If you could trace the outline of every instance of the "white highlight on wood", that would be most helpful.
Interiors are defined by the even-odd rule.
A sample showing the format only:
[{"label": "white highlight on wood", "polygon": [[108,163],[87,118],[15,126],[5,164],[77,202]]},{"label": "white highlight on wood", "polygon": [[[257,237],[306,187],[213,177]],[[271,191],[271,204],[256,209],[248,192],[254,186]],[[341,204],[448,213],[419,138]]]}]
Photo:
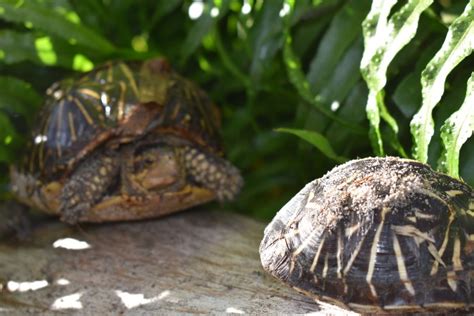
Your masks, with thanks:
[{"label": "white highlight on wood", "polygon": [[83,294],[81,293],[76,293],[70,295],[64,296],[59,298],[54,301],[50,308],[53,310],[74,309],[82,309],[83,307],[82,303],[80,302],[80,298],[81,298]]},{"label": "white highlight on wood", "polygon": [[393,247],[395,252],[397,265],[398,270],[400,279],[409,293],[413,296],[415,295],[415,291],[413,286],[408,276],[408,275],[405,264],[405,259],[402,252],[396,233],[395,232],[392,234],[393,238]]},{"label": "white highlight on wood", "polygon": [[8,291],[13,292],[20,292],[35,291],[48,286],[49,285],[48,281],[44,280],[38,280],[36,281],[24,282],[8,281],[7,286]]},{"label": "white highlight on wood", "polygon": [[54,248],[64,248],[70,250],[82,250],[91,248],[90,244],[84,241],[82,241],[72,238],[62,238],[64,239],[59,239],[54,242],[53,245]]},{"label": "white highlight on wood", "polygon": [[70,283],[70,281],[66,279],[62,278],[58,279],[56,282],[56,284],[61,285],[69,285]]},{"label": "white highlight on wood", "polygon": [[151,298],[146,298],[145,299],[144,294],[134,294],[119,290],[116,290],[115,292],[127,309],[132,309],[137,307],[140,306],[152,303],[165,298],[169,296],[170,295],[170,291],[165,291],[161,293],[157,296],[155,296]]},{"label": "white highlight on wood", "polygon": [[229,307],[226,309],[226,313],[231,314],[245,314],[245,312],[239,309],[233,307]]}]

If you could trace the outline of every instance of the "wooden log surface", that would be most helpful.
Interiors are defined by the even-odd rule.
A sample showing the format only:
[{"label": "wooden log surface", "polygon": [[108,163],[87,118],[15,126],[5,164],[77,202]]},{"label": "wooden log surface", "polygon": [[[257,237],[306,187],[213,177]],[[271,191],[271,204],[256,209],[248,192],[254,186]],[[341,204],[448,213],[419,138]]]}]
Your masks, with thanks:
[{"label": "wooden log surface", "polygon": [[[219,211],[191,210],[156,220],[71,227],[65,225],[56,220],[51,220],[35,227],[29,240],[20,242],[0,241],[0,314],[62,314],[71,312],[90,315],[121,314],[139,315],[162,314],[302,314],[308,313],[325,314],[339,314],[343,311],[331,306],[321,305],[285,286],[265,273],[261,267],[258,252],[258,248],[265,224],[234,213]],[[90,248],[75,250],[58,247],[57,241],[69,238],[87,243]]]}]

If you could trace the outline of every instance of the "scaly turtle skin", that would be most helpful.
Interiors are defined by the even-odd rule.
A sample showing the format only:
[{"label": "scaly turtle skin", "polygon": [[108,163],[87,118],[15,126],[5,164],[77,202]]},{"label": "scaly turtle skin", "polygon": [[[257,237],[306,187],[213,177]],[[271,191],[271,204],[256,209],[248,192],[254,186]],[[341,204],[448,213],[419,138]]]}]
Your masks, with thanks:
[{"label": "scaly turtle skin", "polygon": [[415,161],[395,158],[368,158],[351,161],[336,168],[321,178],[309,183],[281,209],[265,230],[264,237],[260,247],[260,254],[263,267],[274,276],[311,297],[362,313],[442,312],[453,310],[474,310],[474,194],[472,188],[462,182],[432,170],[429,166]]},{"label": "scaly turtle skin", "polygon": [[154,59],[141,63],[113,62],[93,70],[77,79],[67,79],[55,84],[48,90],[46,102],[31,139],[30,152],[22,164],[11,169],[12,191],[21,202],[49,213],[59,214],[65,222],[128,220],[159,216],[215,199],[222,200],[234,199],[243,184],[237,169],[224,159],[219,136],[219,115],[206,94],[191,82],[181,77],[162,59]]}]

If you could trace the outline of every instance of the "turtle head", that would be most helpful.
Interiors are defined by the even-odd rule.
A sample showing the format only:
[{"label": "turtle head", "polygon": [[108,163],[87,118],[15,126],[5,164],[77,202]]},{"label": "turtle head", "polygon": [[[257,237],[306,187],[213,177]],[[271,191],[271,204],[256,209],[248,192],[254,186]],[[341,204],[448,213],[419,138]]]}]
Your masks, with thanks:
[{"label": "turtle head", "polygon": [[139,74],[140,81],[139,94],[139,101],[145,103],[150,102],[154,102],[158,104],[164,104],[167,98],[168,92],[171,86],[173,86],[176,80],[175,78],[177,75],[172,68],[166,59],[162,58],[156,58],[145,61],[142,65]]},{"label": "turtle head", "polygon": [[239,192],[243,184],[242,178],[238,169],[229,162],[221,157],[215,154],[193,146],[176,146],[160,144],[155,144],[141,149],[136,152],[134,160],[134,176],[135,182],[139,183],[145,189],[152,192],[174,192],[182,190],[185,186],[209,191],[212,195],[220,201],[226,201],[234,199]]},{"label": "turtle head", "polygon": [[148,191],[165,191],[171,187],[178,189],[177,185],[182,181],[182,174],[178,157],[175,149],[169,146],[160,144],[139,149],[134,156],[134,164],[133,175],[129,175],[134,179],[135,182]]}]

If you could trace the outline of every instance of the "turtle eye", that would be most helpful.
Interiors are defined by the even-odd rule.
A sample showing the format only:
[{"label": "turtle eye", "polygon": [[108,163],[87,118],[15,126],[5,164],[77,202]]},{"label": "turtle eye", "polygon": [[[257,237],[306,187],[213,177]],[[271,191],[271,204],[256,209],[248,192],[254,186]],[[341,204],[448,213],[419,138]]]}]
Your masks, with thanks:
[{"label": "turtle eye", "polygon": [[151,157],[148,156],[144,158],[144,163],[146,166],[150,165],[154,163],[156,159],[155,159]]}]

